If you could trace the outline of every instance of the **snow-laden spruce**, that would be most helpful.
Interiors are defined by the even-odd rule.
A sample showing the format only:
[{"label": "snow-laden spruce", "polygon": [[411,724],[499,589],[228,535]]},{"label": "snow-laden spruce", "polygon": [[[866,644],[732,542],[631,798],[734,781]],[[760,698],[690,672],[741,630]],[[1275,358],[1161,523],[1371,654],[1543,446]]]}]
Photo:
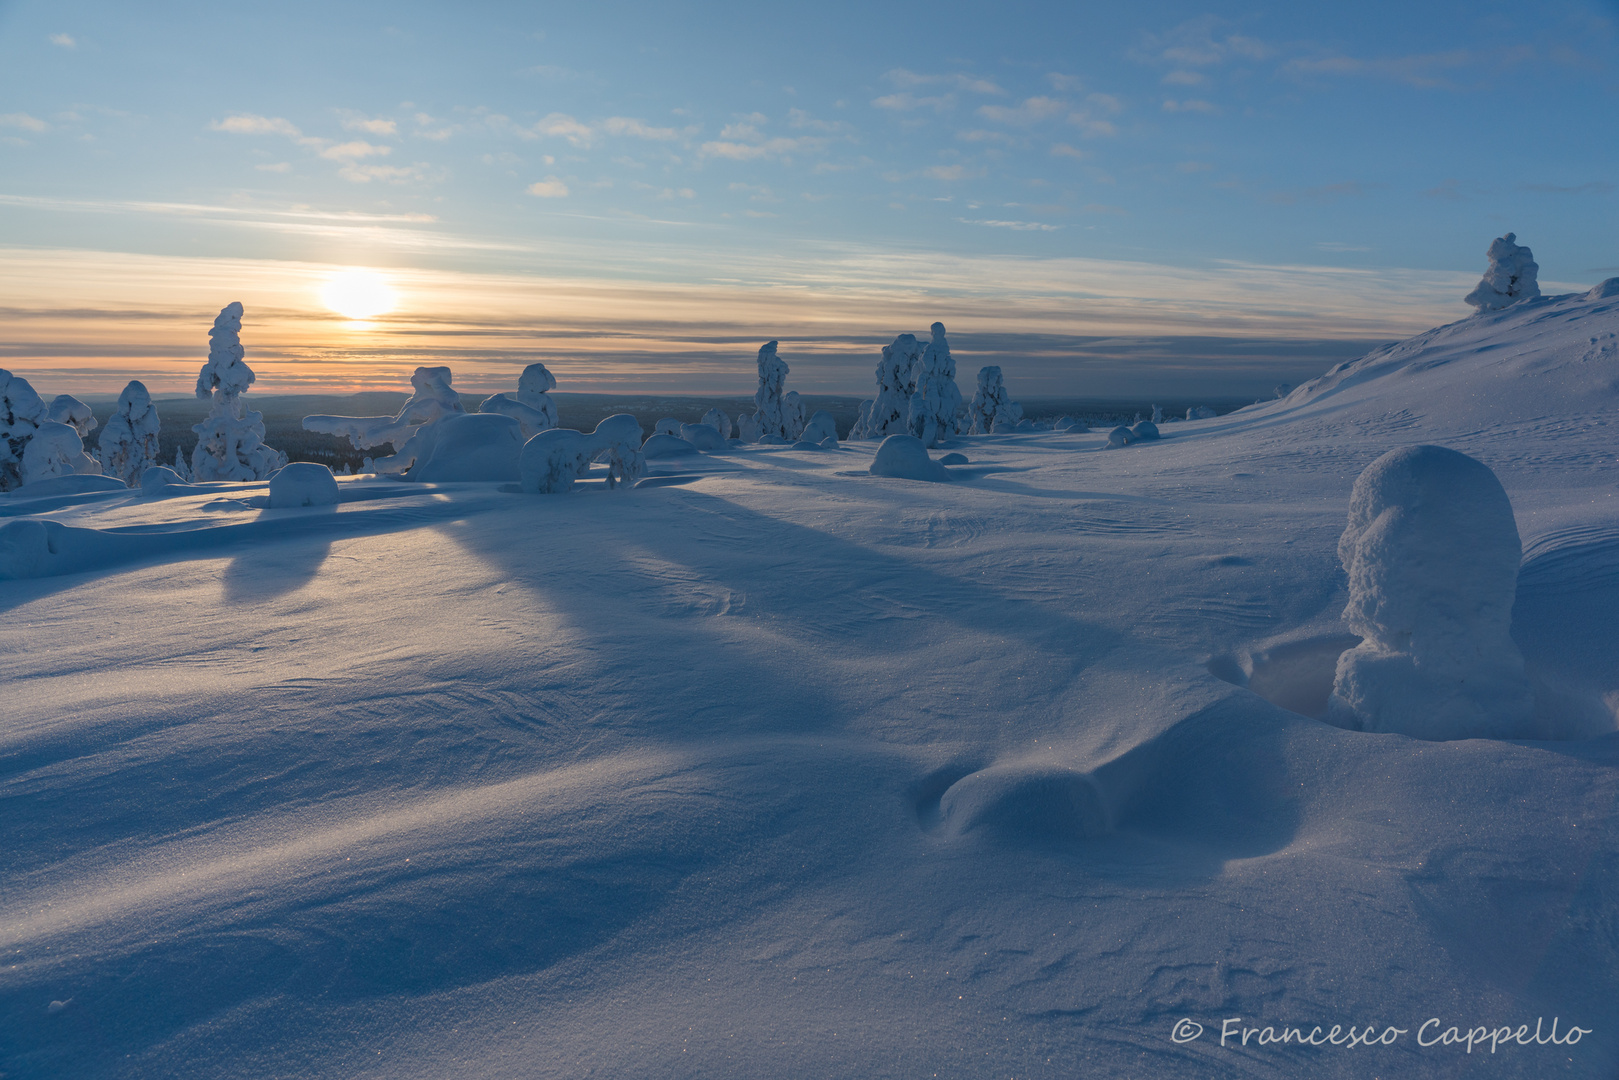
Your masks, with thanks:
[{"label": "snow-laden spruce", "polygon": [[0,491],[13,490],[24,483],[22,459],[28,443],[47,420],[48,408],[27,380],[0,368]]},{"label": "snow-laden spruce", "polygon": [[909,433],[922,441],[925,446],[932,447],[957,432],[962,400],[955,378],[955,366],[942,322],[934,322],[931,327],[931,340],[923,352],[915,367],[914,391],[908,403],[907,426]]},{"label": "snow-laden spruce", "polygon": [[621,483],[632,483],[646,474],[646,458],[641,449],[642,429],[632,414],[616,414],[601,421],[592,433],[558,428],[541,432],[524,444],[519,461],[521,490],[529,493],[554,494],[568,491],[576,480],[585,474],[593,461],[603,461],[608,465],[607,485],[610,489]]},{"label": "snow-laden spruce", "polygon": [[732,422],[728,415],[717,408],[712,408],[701,417],[701,423],[712,427],[720,434],[721,438],[727,440],[732,437],[734,429]]},{"label": "snow-laden spruce", "polygon": [[1499,310],[1523,299],[1533,298],[1541,295],[1537,280],[1538,268],[1528,247],[1515,244],[1515,234],[1509,232],[1491,243],[1487,253],[1489,261],[1487,269],[1479,284],[1465,297],[1465,302],[1481,311]]},{"label": "snow-laden spruce", "polygon": [[114,412],[103,429],[98,443],[98,455],[102,471],[105,475],[117,477],[131,487],[137,486],[144,470],[157,464],[160,425],[157,411],[148,391],[140,381],[130,381],[120,395]]},{"label": "snow-laden spruce", "polygon": [[54,422],[66,424],[74,428],[82,439],[86,437],[98,426],[90,406],[76,397],[64,394],[53,399],[48,408],[47,419]]},{"label": "snow-laden spruce", "polygon": [[244,311],[241,302],[233,302],[220,311],[211,329],[209,358],[200,370],[195,392],[198,399],[211,400],[209,416],[191,429],[200,437],[191,457],[190,471],[194,480],[252,481],[264,479],[286,463],[286,456],[263,444],[265,430],[261,413],[247,409],[239,398],[255,382],[255,375],[244,360],[245,351],[240,342],[241,321]]},{"label": "snow-laden spruce", "polygon": [[914,384],[914,369],[921,356],[922,348],[914,334],[899,334],[892,344],[883,347],[876,371],[877,395],[873,400],[861,402],[859,416],[850,434],[851,440],[868,440],[881,439],[891,434],[906,432],[910,401]]},{"label": "snow-laden spruce", "polygon": [[519,377],[517,394],[513,395],[502,393],[493,395],[482,402],[478,410],[483,413],[496,413],[511,416],[519,422],[524,440],[541,431],[558,426],[558,409],[548,392],[557,386],[555,376],[540,362],[527,366]]},{"label": "snow-laden spruce", "polygon": [[404,474],[414,465],[423,445],[420,437],[424,429],[446,417],[466,414],[459,395],[451,385],[452,373],[450,367],[417,367],[411,377],[413,392],[395,416],[355,417],[328,415],[310,415],[303,418],[304,430],[348,438],[355,449],[364,450],[388,444],[396,450],[392,456],[368,462],[366,468],[379,474]]},{"label": "snow-laden spruce", "polygon": [[777,354],[778,342],[773,340],[760,347],[757,358],[758,387],[754,395],[755,411],[752,415],[744,414],[738,417],[738,435],[746,442],[756,442],[771,436],[786,440],[796,437],[797,432],[791,429],[795,419],[802,428],[802,410],[797,405],[796,392],[789,403],[783,386],[790,368]]},{"label": "snow-laden spruce", "polygon": [[25,447],[22,458],[22,483],[26,485],[81,473],[95,474],[100,472],[99,464],[85,453],[78,431],[71,425],[47,420],[40,425]]},{"label": "snow-laden spruce", "polygon": [[804,425],[798,437],[802,441],[824,444],[830,439],[834,445],[837,440],[836,419],[828,410],[817,410]]},{"label": "snow-laden spruce", "polygon": [[977,388],[968,408],[969,434],[988,434],[998,429],[1011,430],[1024,415],[1021,406],[1011,400],[1005,386],[1002,370],[999,366],[992,365],[981,368],[977,377]]},{"label": "snow-laden spruce", "polygon": [[1522,657],[1509,632],[1522,551],[1511,503],[1495,474],[1480,461],[1441,446],[1417,445],[1396,449],[1375,460],[1355,481],[1338,553],[1350,580],[1345,622],[1364,641],[1339,657],[1332,698],[1333,716],[1352,727],[1434,740],[1531,737],[1533,703]]}]

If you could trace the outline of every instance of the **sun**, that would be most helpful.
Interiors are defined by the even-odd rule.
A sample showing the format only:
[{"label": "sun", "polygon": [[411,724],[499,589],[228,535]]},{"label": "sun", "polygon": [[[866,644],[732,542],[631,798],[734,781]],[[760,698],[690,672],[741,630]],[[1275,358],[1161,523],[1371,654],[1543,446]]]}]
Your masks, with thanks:
[{"label": "sun", "polygon": [[356,268],[335,272],[320,290],[321,301],[332,311],[350,320],[357,321],[368,320],[392,311],[397,306],[397,296],[386,276],[376,271]]}]

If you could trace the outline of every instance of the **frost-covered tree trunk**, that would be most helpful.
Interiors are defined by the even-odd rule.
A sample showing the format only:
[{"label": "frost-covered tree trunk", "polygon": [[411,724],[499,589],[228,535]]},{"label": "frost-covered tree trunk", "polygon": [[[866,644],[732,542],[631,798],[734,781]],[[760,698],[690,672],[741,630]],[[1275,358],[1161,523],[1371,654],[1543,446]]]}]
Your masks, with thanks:
[{"label": "frost-covered tree trunk", "polygon": [[958,413],[963,402],[955,378],[955,366],[942,323],[936,322],[931,326],[932,340],[924,351],[916,367],[915,389],[910,399],[907,420],[908,431],[930,448],[956,432]]},{"label": "frost-covered tree trunk", "polygon": [[881,439],[890,434],[906,432],[910,398],[914,387],[915,367],[923,350],[913,334],[900,334],[891,345],[884,346],[875,374],[878,393],[866,410],[864,402],[862,416],[850,434],[851,439]]},{"label": "frost-covered tree trunk", "polygon": [[243,307],[238,301],[224,307],[211,328],[209,357],[199,374],[195,396],[212,402],[209,416],[191,429],[200,437],[191,459],[191,475],[198,481],[217,480],[242,481],[261,480],[286,463],[286,456],[263,444],[265,431],[261,414],[246,408],[240,397],[256,379],[244,360],[245,351],[239,340]]},{"label": "frost-covered tree trunk", "polygon": [[556,379],[543,364],[537,363],[526,367],[520,377],[516,395],[497,394],[483,400],[478,411],[485,413],[497,413],[510,416],[518,420],[525,440],[538,432],[558,427],[558,414],[556,405],[548,392],[556,387]]},{"label": "frost-covered tree trunk", "polygon": [[1538,268],[1528,247],[1515,244],[1515,233],[1508,233],[1492,242],[1487,252],[1489,263],[1485,274],[1477,286],[1465,298],[1465,302],[1481,311],[1498,310],[1524,299],[1539,297]]},{"label": "frost-covered tree trunk", "polygon": [[975,394],[968,408],[968,434],[986,434],[998,429],[1003,430],[1009,429],[1022,419],[1022,407],[1011,400],[1005,386],[1001,368],[997,366],[985,366],[978,374]]},{"label": "frost-covered tree trunk", "polygon": [[0,368],[0,491],[11,491],[23,484],[23,458],[27,445],[47,420],[48,408],[27,380]]},{"label": "frost-covered tree trunk", "polygon": [[131,381],[120,395],[114,415],[108,421],[99,440],[99,458],[104,474],[118,477],[131,487],[137,486],[145,469],[157,463],[159,440],[159,417],[149,393],[140,381]]}]

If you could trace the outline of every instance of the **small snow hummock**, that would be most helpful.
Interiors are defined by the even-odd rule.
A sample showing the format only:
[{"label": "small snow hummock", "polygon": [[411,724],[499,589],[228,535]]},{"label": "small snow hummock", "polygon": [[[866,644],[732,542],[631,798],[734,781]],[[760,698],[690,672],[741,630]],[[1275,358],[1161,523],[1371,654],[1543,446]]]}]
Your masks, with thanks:
[{"label": "small snow hummock", "polygon": [[269,486],[269,507],[273,509],[333,505],[339,503],[339,488],[331,470],[325,465],[307,462],[294,462],[285,466],[271,476]]},{"label": "small snow hummock", "polygon": [[1508,233],[1492,242],[1487,252],[1489,263],[1481,282],[1464,298],[1466,303],[1482,312],[1501,309],[1522,300],[1541,296],[1537,280],[1538,268],[1528,247],[1515,244],[1515,233]]},{"label": "small snow hummock", "polygon": [[1160,439],[1161,433],[1155,423],[1151,421],[1139,421],[1130,430],[1135,439],[1139,441],[1148,441]]},{"label": "small snow hummock", "polygon": [[657,421],[653,430],[653,435],[662,434],[679,436],[682,421],[672,417],[666,417]]},{"label": "small snow hummock", "polygon": [[1138,438],[1131,427],[1122,425],[1110,430],[1106,447],[1108,449],[1118,449],[1136,442]]},{"label": "small snow hummock", "polygon": [[934,446],[957,431],[957,418],[962,406],[960,391],[955,381],[955,366],[945,334],[944,324],[936,322],[931,325],[932,339],[917,362],[915,370],[915,388],[908,405],[907,430],[927,447]]},{"label": "small snow hummock", "polygon": [[739,434],[745,442],[757,442],[770,435],[790,441],[798,434],[792,427],[794,419],[802,424],[802,411],[794,394],[790,403],[784,390],[784,382],[790,368],[777,354],[778,342],[773,340],[760,347],[757,358],[758,387],[754,396],[755,414],[739,416]]},{"label": "small snow hummock", "polygon": [[200,370],[195,395],[200,399],[213,401],[209,415],[192,429],[200,438],[192,454],[191,471],[194,480],[252,481],[266,479],[272,472],[286,464],[286,456],[263,444],[265,431],[261,413],[246,409],[239,397],[256,381],[253,371],[244,363],[245,352],[239,340],[243,307],[238,301],[224,307],[211,328],[209,358]]},{"label": "small snow hummock", "polygon": [[511,416],[519,422],[524,441],[540,431],[558,426],[558,409],[548,392],[556,387],[556,379],[541,362],[527,366],[519,377],[517,394],[513,395],[502,393],[493,395],[482,402],[479,408],[480,413],[493,413]]},{"label": "small snow hummock", "polygon": [[729,416],[718,408],[712,408],[701,417],[700,423],[711,426],[718,432],[723,440],[728,440],[733,436],[734,428]]},{"label": "small snow hummock", "polygon": [[98,455],[103,473],[121,479],[130,487],[137,486],[144,470],[156,464],[158,456],[159,417],[149,393],[141,382],[131,380],[120,395],[115,411],[103,429],[98,443]]},{"label": "small snow hummock", "polygon": [[914,368],[922,353],[922,348],[913,334],[899,334],[892,344],[883,347],[875,373],[878,393],[875,399],[861,403],[860,416],[850,434],[850,440],[871,440],[884,438],[890,434],[905,432],[913,388]]},{"label": "small snow hummock", "polygon": [[48,408],[27,380],[0,368],[0,491],[12,490],[24,484],[22,460],[28,443],[47,420]]},{"label": "small snow hummock", "polygon": [[1479,461],[1441,446],[1417,445],[1394,450],[1377,459],[1356,479],[1350,499],[1347,526],[1337,549],[1350,581],[1344,620],[1364,641],[1339,657],[1329,716],[1345,726],[1434,740],[1532,737],[1533,700],[1522,657],[1509,633],[1522,547],[1509,498],[1491,470]]},{"label": "small snow hummock", "polygon": [[431,482],[517,481],[519,477],[519,456],[525,443],[520,422],[514,417],[497,413],[462,414],[446,417],[435,423],[423,426],[410,442],[415,444],[415,461],[403,478],[410,481]]},{"label": "small snow hummock", "polygon": [[1188,408],[1186,415],[1188,421],[1214,418],[1217,414],[1214,409],[1206,406],[1195,405]]},{"label": "small snow hummock", "polygon": [[641,450],[642,428],[632,414],[616,414],[601,421],[593,432],[588,434],[569,429],[551,429],[537,434],[523,446],[519,461],[521,487],[524,492],[547,494],[567,492],[593,461],[605,461],[608,466],[607,487],[634,481],[645,474],[646,458]]},{"label": "small snow hummock", "polygon": [[151,465],[144,470],[139,481],[139,487],[143,494],[156,494],[169,487],[190,488],[189,482],[181,473],[167,466]]},{"label": "small snow hummock", "polygon": [[1584,294],[1584,299],[1591,301],[1619,297],[1619,277],[1612,277],[1601,282]]},{"label": "small snow hummock", "polygon": [[1011,400],[1005,387],[1001,367],[992,365],[983,367],[978,374],[976,391],[968,407],[969,434],[987,434],[1002,426],[1009,430],[1022,419],[1023,413],[1021,406]]},{"label": "small snow hummock", "polygon": [[363,450],[389,444],[396,450],[392,456],[372,461],[369,468],[379,474],[403,474],[413,466],[423,445],[418,438],[426,427],[448,416],[465,415],[465,409],[459,395],[451,386],[452,373],[450,367],[418,367],[410,378],[414,392],[395,416],[359,417],[312,415],[303,417],[304,430],[348,438],[356,449]]},{"label": "small snow hummock", "polygon": [[699,450],[710,451],[725,448],[726,444],[723,435],[712,425],[705,422],[696,424],[681,423],[675,435],[694,446]]},{"label": "small snow hummock", "polygon": [[699,453],[699,449],[694,443],[678,435],[655,431],[641,446],[641,452],[647,459],[653,459]]},{"label": "small snow hummock", "polygon": [[952,478],[949,470],[931,458],[924,443],[917,437],[904,434],[895,434],[886,437],[878,449],[868,470],[872,475],[906,479],[939,482],[948,481]]},{"label": "small snow hummock", "polygon": [[73,396],[63,394],[53,399],[48,409],[47,419],[54,422],[66,424],[74,428],[82,439],[95,429],[97,424],[90,406]]}]

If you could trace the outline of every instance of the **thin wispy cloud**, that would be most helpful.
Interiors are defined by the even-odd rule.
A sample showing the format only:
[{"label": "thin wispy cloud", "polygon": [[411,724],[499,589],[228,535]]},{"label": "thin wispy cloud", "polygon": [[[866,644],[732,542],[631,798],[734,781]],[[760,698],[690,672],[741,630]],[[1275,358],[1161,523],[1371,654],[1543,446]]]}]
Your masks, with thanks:
[{"label": "thin wispy cloud", "polygon": [[956,90],[983,95],[1006,96],[1008,92],[992,80],[964,73],[919,73],[903,68],[897,68],[886,72],[885,79],[902,89],[937,85],[948,86]]},{"label": "thin wispy cloud", "polygon": [[378,136],[395,136],[399,132],[396,120],[381,118],[372,118],[344,110],[340,114],[342,125],[346,130],[361,131]]},{"label": "thin wispy cloud", "polygon": [[50,127],[46,122],[26,113],[12,113],[0,114],[0,127],[4,127],[29,131],[38,133],[46,130]]},{"label": "thin wispy cloud", "polygon": [[1186,99],[1178,101],[1171,99],[1165,99],[1162,104],[1163,111],[1171,113],[1191,113],[1212,114],[1220,112],[1218,107],[1210,102],[1200,99]]},{"label": "thin wispy cloud", "polygon": [[1036,231],[1047,232],[1060,230],[1062,226],[1043,223],[1011,220],[979,219],[956,218],[958,222],[965,224],[1006,229],[1017,231]]},{"label": "thin wispy cloud", "polygon": [[564,198],[569,196],[570,192],[566,184],[561,180],[553,176],[530,184],[526,189],[529,195],[541,198]]},{"label": "thin wispy cloud", "polygon": [[905,92],[880,96],[873,100],[872,105],[878,108],[901,112],[908,112],[926,108],[930,108],[937,112],[943,112],[953,107],[955,98],[951,95],[920,96]]},{"label": "thin wispy cloud", "polygon": [[65,33],[49,34],[47,40],[52,44],[65,49],[76,49],[78,44],[75,38],[69,34]]},{"label": "thin wispy cloud", "polygon": [[989,105],[980,106],[976,111],[978,115],[993,121],[1019,126],[1026,126],[1061,115],[1069,111],[1068,105],[1062,101],[1051,97],[1038,96],[1028,98],[1013,107]]}]

